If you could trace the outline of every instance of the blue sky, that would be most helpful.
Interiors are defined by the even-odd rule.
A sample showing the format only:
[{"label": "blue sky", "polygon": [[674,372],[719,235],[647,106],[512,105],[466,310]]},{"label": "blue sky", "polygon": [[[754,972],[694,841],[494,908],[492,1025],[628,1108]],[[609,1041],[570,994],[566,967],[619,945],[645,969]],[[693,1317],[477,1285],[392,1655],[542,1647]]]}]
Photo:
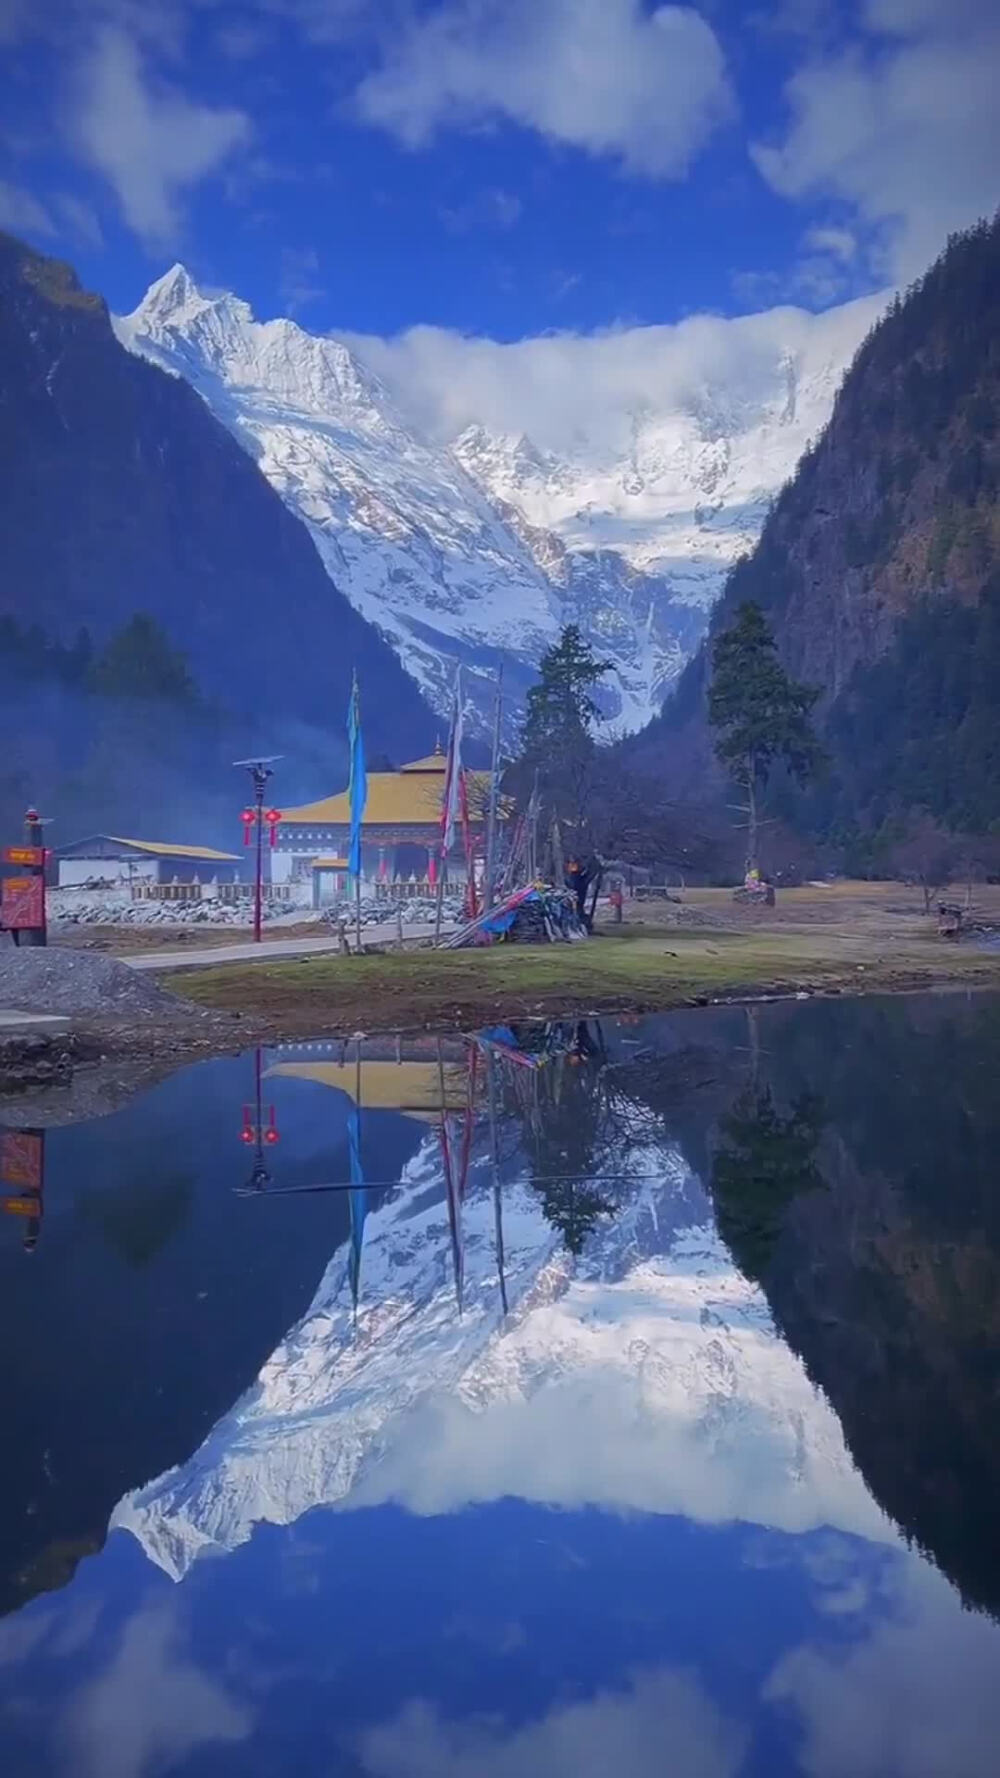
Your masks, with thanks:
[{"label": "blue sky", "polygon": [[918,273],[954,228],[993,208],[1000,193],[1000,127],[991,88],[1000,62],[1000,8],[980,0],[712,0],[699,8],[604,0],[0,0],[3,105],[0,110],[0,224],[65,257],[121,312],[134,306],[151,279],[180,257],[204,284],[239,290],[260,316],[291,312],[310,328],[392,335],[419,322],[502,340],[676,320],[694,313],[736,314],[790,300],[817,309]]}]

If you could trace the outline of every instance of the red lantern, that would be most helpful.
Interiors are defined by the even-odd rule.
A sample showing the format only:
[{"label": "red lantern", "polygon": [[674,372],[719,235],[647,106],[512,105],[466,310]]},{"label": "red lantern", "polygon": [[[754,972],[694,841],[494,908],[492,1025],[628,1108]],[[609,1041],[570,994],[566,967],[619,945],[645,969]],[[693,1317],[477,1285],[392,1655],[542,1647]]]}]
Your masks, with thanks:
[{"label": "red lantern", "polygon": [[242,811],[241,816],[244,832],[244,847],[249,847],[251,843],[251,831],[257,820],[256,810],[248,807]]},{"label": "red lantern", "polygon": [[276,839],[277,829],[282,819],[282,812],[275,808],[271,808],[266,813],[264,818],[268,825],[270,830],[270,843],[272,850],[276,844]]}]

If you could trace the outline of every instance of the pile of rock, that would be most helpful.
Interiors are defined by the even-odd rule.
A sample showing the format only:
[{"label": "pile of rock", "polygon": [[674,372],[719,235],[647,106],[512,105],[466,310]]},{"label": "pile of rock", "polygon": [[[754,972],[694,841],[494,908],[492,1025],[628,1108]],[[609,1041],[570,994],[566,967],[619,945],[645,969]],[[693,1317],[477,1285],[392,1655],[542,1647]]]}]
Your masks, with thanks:
[{"label": "pile of rock", "polygon": [[113,1019],[149,1023],[167,1023],[199,1017],[199,1010],[160,987],[149,977],[110,957],[61,946],[31,948],[10,946],[0,950],[0,1004],[9,1008],[62,1015],[76,1019],[93,1020]]},{"label": "pile of rock", "polygon": [[[245,927],[251,918],[250,904],[246,901],[236,903],[210,899],[185,901],[152,899],[135,901],[125,898],[107,895],[82,897],[75,891],[72,898],[57,890],[49,896],[49,921],[55,927],[78,925],[166,926],[203,925]],[[289,915],[287,901],[275,900],[265,902],[264,913],[266,920]]]},{"label": "pile of rock", "polygon": [[[406,897],[395,899],[364,896],[361,902],[361,928],[379,925],[395,925],[400,918],[404,927],[416,925],[434,925],[437,915],[437,904],[434,898]],[[346,898],[323,909],[327,919],[334,926],[344,921],[350,929],[356,919],[356,909],[353,901]],[[442,904],[442,923],[450,926],[464,917],[463,897],[445,895]]]}]

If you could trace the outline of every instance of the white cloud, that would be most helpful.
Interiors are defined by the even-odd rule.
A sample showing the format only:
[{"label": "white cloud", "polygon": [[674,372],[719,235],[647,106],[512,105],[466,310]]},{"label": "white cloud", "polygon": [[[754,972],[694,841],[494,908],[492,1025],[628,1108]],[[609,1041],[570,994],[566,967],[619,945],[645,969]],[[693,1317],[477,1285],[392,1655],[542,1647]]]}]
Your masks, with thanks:
[{"label": "white cloud", "polygon": [[363,80],[356,96],[359,113],[414,148],[423,145],[441,127],[478,125],[503,116],[558,142],[619,158],[630,171],[660,177],[681,177],[716,125],[730,112],[731,100],[721,48],[709,24],[689,7],[667,5],[649,14],[639,0],[450,0],[419,16],[383,47],[383,65]]},{"label": "white cloud", "polygon": [[92,206],[72,194],[62,193],[55,196],[54,205],[63,222],[73,237],[83,245],[96,249],[103,245],[103,235],[98,217]]},{"label": "white cloud", "polygon": [[849,230],[841,228],[816,226],[809,229],[805,234],[803,244],[810,251],[827,254],[846,263],[854,259],[857,252],[857,241],[855,235]]},{"label": "white cloud", "polygon": [[52,218],[46,209],[30,192],[0,179],[0,228],[16,234],[26,233],[48,235],[54,234],[55,230]]},{"label": "white cloud", "polygon": [[744,1733],[722,1716],[693,1675],[662,1668],[634,1673],[628,1690],[599,1692],[591,1699],[557,1706],[547,1717],[507,1731],[497,1720],[448,1721],[423,1700],[410,1703],[393,1722],[365,1733],[359,1746],[362,1768],[368,1778],[571,1778],[608,1778],[608,1774],[627,1774],[627,1778],[662,1778],[667,1771],[689,1778],[735,1778],[745,1749]]},{"label": "white cloud", "polygon": [[121,31],[109,28],[102,32],[79,72],[77,100],[72,122],[74,138],[87,160],[104,174],[116,192],[127,223],[148,243],[163,246],[176,239],[181,227],[180,195],[221,166],[232,152],[250,138],[250,122],[242,112],[231,108],[217,109],[194,103],[172,88],[148,85],[136,44]]},{"label": "white cloud", "polygon": [[823,1646],[805,1645],[782,1659],[764,1691],[766,1700],[797,1708],[803,1728],[801,1771],[810,1778],[942,1778],[979,1778],[995,1768],[996,1749],[1000,1744],[1000,1697],[995,1680],[1000,1643],[997,1627],[984,1617],[964,1610],[950,1585],[922,1559],[910,1558],[892,1571],[889,1591],[869,1636]]},{"label": "white cloud", "polygon": [[563,333],[504,343],[421,325],[391,339],[360,335],[342,336],[378,374],[410,417],[437,438],[450,439],[473,423],[497,433],[528,434],[539,448],[580,453],[590,443],[613,454],[628,450],[637,417],[673,411],[688,402],[718,399],[731,405],[734,427],[750,402],[781,380],[781,364],[791,355],[805,378],[828,362],[843,364],[869,328],[886,299],[864,298],[819,316],[789,306],[731,319],[703,314],[672,325],[618,328],[590,335]]},{"label": "white cloud", "polygon": [[288,315],[295,317],[307,306],[325,295],[324,287],[319,281],[319,258],[315,249],[283,248],[281,252],[279,290],[281,301]]},{"label": "white cloud", "polygon": [[192,1750],[210,1743],[243,1741],[252,1729],[251,1713],[176,1651],[176,1629],[170,1609],[159,1606],[140,1612],[127,1625],[114,1661],[97,1679],[84,1685],[69,1702],[64,1733],[72,1751],[72,1770],[92,1778],[144,1778],[145,1774],[177,1769]]},{"label": "white cloud", "polygon": [[452,232],[462,234],[478,229],[506,231],[514,227],[521,217],[523,206],[521,199],[515,194],[500,187],[493,187],[477,192],[467,201],[441,208],[441,219]]},{"label": "white cloud", "polygon": [[944,244],[947,233],[994,211],[1000,182],[1000,109],[996,102],[996,72],[1000,64],[1000,12],[979,0],[868,0],[866,22],[881,38],[814,61],[798,70],[786,88],[792,123],[780,144],[755,143],[751,151],[758,169],[776,191],[792,199],[827,195],[850,204],[875,242],[880,266],[902,280],[921,272]]}]

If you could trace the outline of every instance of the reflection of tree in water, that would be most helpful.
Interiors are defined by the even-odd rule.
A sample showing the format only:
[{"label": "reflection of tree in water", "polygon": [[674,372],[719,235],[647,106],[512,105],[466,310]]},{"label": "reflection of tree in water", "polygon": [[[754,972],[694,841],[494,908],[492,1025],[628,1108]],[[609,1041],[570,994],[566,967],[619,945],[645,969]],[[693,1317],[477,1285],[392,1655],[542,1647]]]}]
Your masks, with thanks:
[{"label": "reflection of tree in water", "polygon": [[760,1283],[770,1260],[785,1211],[798,1194],[823,1187],[824,1181],[814,1159],[823,1124],[822,1103],[816,1095],[803,1094],[784,1117],[776,1107],[770,1087],[758,1091],[746,1088],[720,1123],[724,1143],[713,1161],[711,1185],[719,1230],[745,1275]]},{"label": "reflection of tree in water", "polygon": [[606,1189],[600,1175],[628,1173],[632,1154],[649,1136],[650,1115],[623,1092],[605,1065],[606,1058],[600,1022],[583,1020],[514,1029],[521,1050],[546,1059],[540,1068],[509,1070],[504,1083],[504,1110],[514,1118],[518,1145],[529,1157],[531,1182],[538,1192],[546,1220],[561,1233],[566,1249],[579,1256],[589,1235],[601,1221],[615,1215],[619,1192]]},{"label": "reflection of tree in water", "polygon": [[187,1219],[193,1199],[193,1182],[189,1176],[169,1176],[152,1180],[145,1178],[121,1182],[89,1192],[83,1202],[83,1214],[99,1228],[108,1245],[131,1267],[139,1269],[149,1264],[162,1250]]}]

